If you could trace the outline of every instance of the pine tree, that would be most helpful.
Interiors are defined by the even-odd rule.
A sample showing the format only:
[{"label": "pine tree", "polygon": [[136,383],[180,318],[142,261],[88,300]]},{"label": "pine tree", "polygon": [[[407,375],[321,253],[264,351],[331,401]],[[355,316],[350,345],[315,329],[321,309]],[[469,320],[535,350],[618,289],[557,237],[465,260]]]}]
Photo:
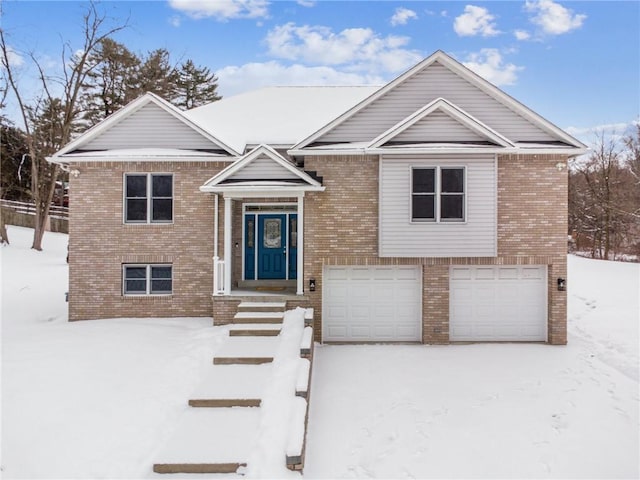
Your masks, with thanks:
[{"label": "pine tree", "polygon": [[217,93],[217,77],[206,67],[197,67],[190,59],[182,64],[178,73],[177,92],[177,96],[173,103],[179,107],[186,110],[200,106],[220,99],[221,98]]},{"label": "pine tree", "polygon": [[83,86],[83,100],[85,111],[84,117],[90,126],[97,123],[121,108],[138,96],[140,90],[137,84],[141,62],[140,58],[129,50],[126,46],[109,38],[105,38],[100,43],[99,47],[92,54],[88,60],[96,66],[88,75],[88,80]]},{"label": "pine tree", "polygon": [[171,65],[169,52],[165,49],[156,49],[148,54],[138,70],[136,83],[138,96],[148,92],[156,94],[166,100],[173,101],[176,97],[178,78],[178,73],[176,68]]}]

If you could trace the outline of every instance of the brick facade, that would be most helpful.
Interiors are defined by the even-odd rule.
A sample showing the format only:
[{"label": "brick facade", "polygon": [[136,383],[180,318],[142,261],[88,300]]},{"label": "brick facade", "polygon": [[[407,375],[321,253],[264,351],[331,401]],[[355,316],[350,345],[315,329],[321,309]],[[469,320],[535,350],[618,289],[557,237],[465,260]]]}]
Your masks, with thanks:
[{"label": "brick facade", "polygon": [[[99,162],[72,164],[71,168],[81,172],[77,177],[70,176],[69,295],[69,320],[80,320],[117,317],[194,317],[211,316],[213,236],[213,197],[202,193],[197,189],[208,179],[229,164],[222,162],[149,162]],[[124,174],[129,172],[170,173],[174,174],[174,212],[172,224],[123,224],[123,192]],[[171,263],[173,267],[173,296],[122,296],[122,267],[123,263]]]},{"label": "brick facade", "polygon": [[548,266],[548,341],[553,344],[566,344],[566,292],[557,292],[556,277],[566,277],[567,172],[558,170],[555,164],[566,161],[566,157],[549,155],[506,155],[498,157],[498,256],[493,258],[381,258],[377,256],[378,234],[378,183],[379,167],[377,157],[356,156],[306,157],[305,168],[316,171],[324,178],[325,192],[309,194],[305,199],[305,287],[311,277],[316,279],[316,291],[307,293],[315,310],[316,340],[322,339],[322,270],[324,265],[387,265],[414,264],[423,266],[423,343],[443,344],[449,342],[449,264],[494,265],[527,264]]},{"label": "brick facade", "polygon": [[[216,324],[228,323],[236,311],[238,300],[211,296],[214,216],[214,200],[212,195],[201,193],[197,188],[227,165],[223,162],[100,162],[71,165],[82,173],[71,179],[69,320],[127,317],[212,316]],[[549,155],[505,155],[498,158],[497,238],[499,256],[492,258],[378,258],[378,188],[379,162],[377,156],[330,156],[305,158],[305,170],[317,170],[327,191],[307,193],[305,197],[305,237],[304,280],[306,305],[315,307],[316,340],[322,338],[322,272],[325,265],[383,265],[408,264],[423,265],[423,339],[425,343],[444,344],[449,342],[449,265],[454,264],[540,264],[548,266],[548,299],[549,343],[566,344],[566,292],[557,292],[556,277],[566,277],[567,174],[555,168],[557,163],[566,161],[566,157]],[[123,225],[123,175],[127,172],[174,173],[174,222],[169,225]],[[169,263],[173,264],[174,292],[171,296],[128,297],[122,295],[122,263]],[[242,200],[235,200],[233,206],[233,286],[242,276]],[[218,227],[219,257],[223,257],[224,202],[220,198]],[[296,202],[295,199],[252,199],[250,203]],[[306,291],[311,278],[316,279],[316,292]]]}]

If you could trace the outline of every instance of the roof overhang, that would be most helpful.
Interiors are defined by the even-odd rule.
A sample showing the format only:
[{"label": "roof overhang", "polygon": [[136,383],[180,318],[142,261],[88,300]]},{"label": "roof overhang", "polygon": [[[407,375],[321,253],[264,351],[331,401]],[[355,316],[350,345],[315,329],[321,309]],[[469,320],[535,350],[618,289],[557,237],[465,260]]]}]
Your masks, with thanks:
[{"label": "roof overhang", "polygon": [[573,156],[578,156],[586,153],[590,150],[586,147],[580,149],[573,147],[549,147],[529,148],[507,147],[481,146],[434,144],[427,145],[397,146],[374,148],[363,146],[356,146],[349,148],[340,145],[333,149],[331,145],[320,147],[290,150],[286,153],[292,156],[315,156],[338,155],[391,155],[424,154],[472,154],[479,153],[502,154],[555,154]]},{"label": "roof overhang", "polygon": [[[297,168],[268,145],[260,145],[252,151],[241,157],[206,182],[199,191],[213,193],[223,193],[227,196],[279,196],[291,193],[295,194],[310,191],[324,191],[325,187],[318,181],[305,172]],[[265,156],[281,168],[286,174],[287,180],[262,179],[238,180],[232,177],[256,160]]]},{"label": "roof overhang", "polygon": [[325,190],[325,186],[316,186],[283,182],[255,181],[250,182],[242,182],[230,184],[225,184],[200,187],[200,192],[221,194],[227,198],[260,198],[264,197],[268,198],[292,196],[293,197],[301,195],[307,192],[316,192]]}]

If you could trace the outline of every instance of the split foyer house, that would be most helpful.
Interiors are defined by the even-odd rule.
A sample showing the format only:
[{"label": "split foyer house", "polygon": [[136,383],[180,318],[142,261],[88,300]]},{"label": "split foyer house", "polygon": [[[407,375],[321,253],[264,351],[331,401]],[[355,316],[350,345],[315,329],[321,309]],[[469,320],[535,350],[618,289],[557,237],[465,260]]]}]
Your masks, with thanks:
[{"label": "split foyer house", "polygon": [[567,159],[585,152],[586,146],[439,50],[383,87],[267,87],[183,112],[151,93],[141,97],[83,134],[50,158],[70,170],[69,320],[123,317],[180,317],[213,316],[214,324],[230,323],[242,298],[269,295],[287,302],[287,306],[314,307],[316,339],[329,342],[405,341],[440,343],[455,341],[537,341],[566,344],[566,309]]}]

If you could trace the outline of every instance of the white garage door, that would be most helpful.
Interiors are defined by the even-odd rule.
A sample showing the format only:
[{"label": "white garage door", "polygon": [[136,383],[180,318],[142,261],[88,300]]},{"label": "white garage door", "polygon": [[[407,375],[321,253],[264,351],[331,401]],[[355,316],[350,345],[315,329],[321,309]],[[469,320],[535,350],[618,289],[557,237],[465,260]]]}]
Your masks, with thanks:
[{"label": "white garage door", "polygon": [[368,341],[421,341],[421,284],[421,267],[409,266],[330,266],[323,269],[323,307],[322,311],[323,341],[333,342]]},{"label": "white garage door", "polygon": [[453,266],[450,270],[450,341],[547,341],[547,283],[546,266]]}]

